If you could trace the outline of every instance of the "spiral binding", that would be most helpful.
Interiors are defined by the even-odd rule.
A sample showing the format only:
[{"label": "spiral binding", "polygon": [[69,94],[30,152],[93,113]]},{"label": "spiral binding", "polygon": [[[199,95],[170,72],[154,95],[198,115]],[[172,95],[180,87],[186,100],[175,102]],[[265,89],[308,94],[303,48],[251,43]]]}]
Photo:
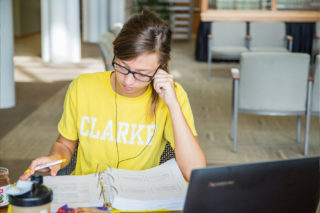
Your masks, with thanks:
[{"label": "spiral binding", "polygon": [[[114,177],[109,173],[111,172],[112,174],[112,168],[109,164],[105,163],[98,163],[96,170],[95,175],[98,175],[97,187],[99,187],[99,183],[101,187],[100,199],[102,194],[104,202],[104,206],[111,210],[113,209],[112,204],[112,203],[114,199],[114,195],[113,191],[117,194],[118,194],[118,190],[116,188],[113,184],[114,182]],[[102,166],[100,165],[105,165],[106,167],[106,169],[105,170],[101,169]],[[111,183],[112,181],[112,185]]]},{"label": "spiral binding", "polygon": [[101,166],[102,165],[106,165],[108,169],[109,168],[111,171],[112,169],[112,168],[109,164],[103,162],[99,163],[98,162],[96,169],[95,175],[99,174],[101,173],[97,171],[101,171],[99,170]]}]

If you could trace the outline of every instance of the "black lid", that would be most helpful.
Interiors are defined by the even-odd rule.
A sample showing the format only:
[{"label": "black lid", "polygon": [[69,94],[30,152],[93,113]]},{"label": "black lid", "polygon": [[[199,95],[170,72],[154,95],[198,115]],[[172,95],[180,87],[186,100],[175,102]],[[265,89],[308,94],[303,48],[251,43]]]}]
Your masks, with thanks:
[{"label": "black lid", "polygon": [[33,186],[31,191],[21,195],[15,196],[9,195],[9,203],[16,206],[29,207],[38,206],[46,204],[51,202],[53,198],[52,194],[53,194],[51,189],[42,184],[42,176],[38,175],[35,175],[31,177],[32,183],[34,181]]}]

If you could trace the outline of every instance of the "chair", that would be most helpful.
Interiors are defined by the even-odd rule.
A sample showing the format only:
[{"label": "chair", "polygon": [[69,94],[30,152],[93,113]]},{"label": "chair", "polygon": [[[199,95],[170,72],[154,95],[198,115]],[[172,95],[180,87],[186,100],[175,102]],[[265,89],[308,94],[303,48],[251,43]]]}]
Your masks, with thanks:
[{"label": "chair", "polygon": [[276,116],[283,115],[298,115],[297,128],[297,141],[300,142],[301,126],[301,116],[306,114],[307,92],[307,85],[310,55],[302,53],[287,53],[265,52],[243,53],[240,60],[240,71],[237,69],[232,69],[233,83],[232,121],[231,132],[231,137],[234,143],[234,152],[237,152],[237,131],[238,113],[245,113],[263,115],[272,115]]},{"label": "chair", "polygon": [[239,60],[241,53],[248,51],[246,44],[246,22],[213,22],[211,26],[211,34],[208,35],[208,79],[210,79],[211,71],[211,59],[226,60]]},{"label": "chair", "polygon": [[[175,152],[171,146],[169,142],[167,142],[164,150],[160,158],[159,163],[160,164],[164,163],[169,160],[173,158],[175,158]],[[77,154],[77,149],[76,149],[74,154],[69,164],[64,168],[58,171],[57,175],[69,175],[72,173],[76,166]]]},{"label": "chair", "polygon": [[102,55],[106,70],[112,70],[115,68],[113,68],[111,63],[113,58],[113,45],[112,43],[122,28],[122,24],[116,24],[110,31],[104,34],[99,38],[98,43],[99,48]]},{"label": "chair", "polygon": [[315,26],[315,33],[313,41],[312,54],[312,64],[314,64],[315,58],[317,54],[320,54],[320,22],[317,22]]},{"label": "chair", "polygon": [[316,58],[316,60],[315,69],[313,75],[309,81],[310,86],[308,87],[313,91],[309,91],[309,102],[306,115],[306,124],[305,143],[305,152],[306,156],[308,154],[309,136],[310,114],[311,115],[320,117],[320,56],[319,54]]},{"label": "chair", "polygon": [[316,64],[314,74],[314,80],[312,90],[311,114],[320,116],[320,56],[319,54],[316,58]]},{"label": "chair", "polygon": [[113,69],[112,66],[111,62],[113,58],[113,47],[112,43],[114,40],[116,36],[111,32],[107,32],[100,37],[98,41],[98,45],[101,53],[102,54],[105,67],[106,70],[110,70]]},{"label": "chair", "polygon": [[110,31],[113,33],[115,34],[113,35],[118,35],[120,32],[123,26],[123,24],[121,23],[116,23]]},{"label": "chair", "polygon": [[[286,27],[284,22],[250,22],[250,36],[249,47],[250,51],[259,52],[285,52],[292,51],[292,45],[293,37],[286,34]],[[288,45],[288,50],[287,48]]]}]

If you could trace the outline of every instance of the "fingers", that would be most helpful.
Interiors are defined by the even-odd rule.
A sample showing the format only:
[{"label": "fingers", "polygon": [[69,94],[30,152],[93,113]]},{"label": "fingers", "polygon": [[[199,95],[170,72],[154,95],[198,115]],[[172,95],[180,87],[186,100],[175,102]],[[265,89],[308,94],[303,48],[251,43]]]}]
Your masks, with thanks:
[{"label": "fingers", "polygon": [[155,82],[154,84],[154,88],[158,94],[159,94],[161,98],[163,98],[162,95],[164,95],[166,89],[167,91],[168,87],[170,87],[167,82]]},{"label": "fingers", "polygon": [[159,70],[155,76],[154,77],[154,87],[157,92],[159,93],[162,91],[159,89],[163,88],[167,88],[167,90],[169,86],[174,87],[174,83],[173,76],[162,70]]},{"label": "fingers", "polygon": [[171,86],[173,87],[174,85],[174,81],[172,77],[161,77],[159,78],[160,77],[154,79],[155,84],[156,83],[160,83],[163,82],[161,83],[166,83]]},{"label": "fingers", "polygon": [[175,93],[174,83],[174,79],[172,75],[169,74],[163,70],[159,70],[155,76],[154,78],[153,85],[153,86],[155,90],[159,95],[166,103],[167,105],[171,105],[172,103],[176,103],[177,101]]},{"label": "fingers", "polygon": [[48,168],[50,168],[50,175],[52,176],[56,176],[61,167],[61,164],[57,164],[59,165],[55,165]]},{"label": "fingers", "polygon": [[154,77],[154,80],[157,81],[162,79],[163,80],[167,80],[165,81],[172,82],[173,84],[174,80],[174,79],[172,75],[163,70],[159,70]]},{"label": "fingers", "polygon": [[26,172],[20,176],[19,179],[20,180],[26,180],[32,175],[34,174],[30,172]]},{"label": "fingers", "polygon": [[[42,165],[47,164],[54,161],[49,157],[41,157],[32,161],[30,165],[26,171],[18,178],[21,180],[26,180],[35,173],[35,168],[38,166]],[[48,168],[44,168],[42,169],[36,171],[38,172],[48,172],[52,169]],[[54,168],[53,174],[54,173],[55,175],[60,168],[60,165],[56,165],[54,166],[59,168]]]}]

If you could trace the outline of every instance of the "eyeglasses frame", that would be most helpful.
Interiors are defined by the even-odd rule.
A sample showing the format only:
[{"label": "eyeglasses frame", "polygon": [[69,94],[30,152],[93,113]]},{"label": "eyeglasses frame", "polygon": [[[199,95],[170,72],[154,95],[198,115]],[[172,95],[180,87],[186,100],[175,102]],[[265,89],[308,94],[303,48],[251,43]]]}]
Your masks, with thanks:
[{"label": "eyeglasses frame", "polygon": [[[122,73],[120,74],[129,75],[131,73],[136,80],[144,82],[148,82],[152,81],[155,75],[158,71],[161,66],[161,64],[159,65],[152,76],[143,74],[138,72],[132,71],[124,66],[121,65],[115,62],[115,57],[113,57],[112,64],[113,67],[115,68],[114,64],[115,65],[116,65],[126,70],[127,72],[126,74]],[[149,79],[148,81],[144,81],[137,78],[136,78],[135,74],[142,75],[140,76],[148,77]]]}]

